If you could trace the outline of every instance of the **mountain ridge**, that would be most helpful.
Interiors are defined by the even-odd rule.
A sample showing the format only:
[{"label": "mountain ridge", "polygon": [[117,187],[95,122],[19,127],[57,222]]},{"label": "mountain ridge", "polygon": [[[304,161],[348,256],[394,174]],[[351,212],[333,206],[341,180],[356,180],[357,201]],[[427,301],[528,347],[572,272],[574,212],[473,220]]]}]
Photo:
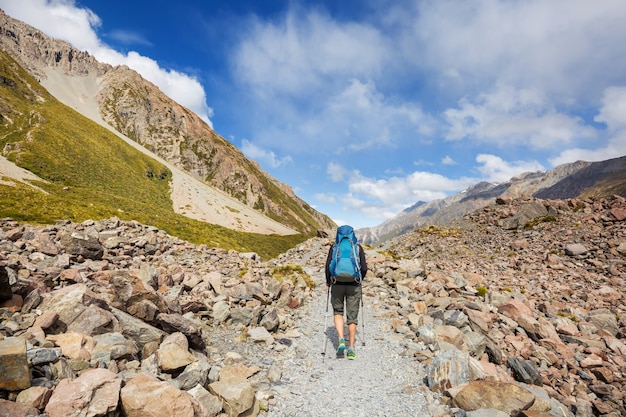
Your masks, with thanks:
[{"label": "mountain ridge", "polygon": [[454,195],[422,204],[417,203],[390,219],[375,227],[362,228],[355,231],[363,243],[376,245],[397,237],[417,228],[429,225],[443,225],[464,215],[494,203],[497,197],[514,198],[526,196],[544,199],[563,199],[581,197],[599,198],[614,195],[626,196],[626,156],[597,162],[579,161],[560,165],[551,170],[523,173],[501,183],[479,182]]},{"label": "mountain ridge", "polygon": [[[319,230],[335,227],[334,222],[327,216],[318,212],[294,194],[289,186],[280,182],[261,169],[257,164],[249,160],[234,146],[214,131],[194,113],[163,94],[157,87],[126,66],[113,66],[99,62],[87,52],[80,51],[63,41],[49,37],[42,32],[6,15],[0,10],[0,47],[6,51],[42,84],[53,91],[60,101],[64,102],[93,120],[97,119],[93,106],[86,111],[84,101],[95,98],[97,105],[97,116],[116,131],[136,142],[165,161],[188,173],[199,181],[229,196],[287,228],[307,236],[314,235]],[[78,77],[82,82],[95,75],[97,90],[88,90],[86,84],[75,83],[74,97],[68,97],[68,91],[53,88],[55,84],[66,85],[68,80],[61,81],[60,77]],[[50,80],[50,68],[61,70],[55,72],[56,79]],[[280,233],[289,233],[284,228]],[[221,211],[227,214],[228,208]]]}]

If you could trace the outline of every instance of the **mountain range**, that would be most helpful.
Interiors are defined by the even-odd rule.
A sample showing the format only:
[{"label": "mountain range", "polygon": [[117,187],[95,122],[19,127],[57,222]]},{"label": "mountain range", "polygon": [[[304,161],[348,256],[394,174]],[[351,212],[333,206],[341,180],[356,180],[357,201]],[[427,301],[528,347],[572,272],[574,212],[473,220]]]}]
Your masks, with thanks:
[{"label": "mountain range", "polygon": [[599,198],[615,195],[626,196],[626,156],[603,161],[593,162],[580,161],[561,165],[544,172],[531,172],[522,174],[502,183],[480,182],[457,194],[428,202],[418,202],[392,218],[375,227],[358,229],[357,234],[362,242],[376,245],[425,225],[443,225],[474,211],[494,203],[496,198],[517,198],[524,197],[544,199]]},{"label": "mountain range", "polygon": [[[74,221],[115,216],[142,221],[193,242],[253,251],[271,256],[319,233],[329,233],[337,224],[294,194],[290,186],[274,179],[191,111],[172,100],[154,85],[126,66],[113,66],[98,62],[94,57],[5,14],[0,10],[0,203],[0,215],[33,222],[52,223],[61,219]],[[597,198],[616,194],[626,196],[626,157],[606,161],[563,164],[550,171],[526,173],[499,184],[480,182],[457,194],[428,202],[419,202],[378,226],[356,230],[361,242],[377,245],[421,226],[443,224],[493,203],[495,198],[526,196],[547,199],[582,197]]]}]

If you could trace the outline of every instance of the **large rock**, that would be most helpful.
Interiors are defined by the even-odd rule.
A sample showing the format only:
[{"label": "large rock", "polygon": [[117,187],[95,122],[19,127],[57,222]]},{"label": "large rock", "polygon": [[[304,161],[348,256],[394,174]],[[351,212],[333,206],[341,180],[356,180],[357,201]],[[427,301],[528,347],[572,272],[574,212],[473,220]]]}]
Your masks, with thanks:
[{"label": "large rock", "polygon": [[131,360],[136,359],[139,349],[136,343],[132,340],[126,338],[120,333],[113,332],[94,336],[93,339],[95,343],[95,346],[92,353],[92,360],[104,361],[105,365],[109,363],[111,359],[115,360],[120,358]]},{"label": "large rock", "polygon": [[88,361],[90,360],[95,343],[93,338],[76,332],[69,332],[56,335],[49,335],[47,338],[61,348],[63,356],[72,359],[80,359]]},{"label": "large rock", "polygon": [[0,390],[13,391],[26,389],[30,387],[31,381],[28,361],[26,351],[26,342],[24,338],[10,337],[0,341]]},{"label": "large rock", "polygon": [[490,408],[500,410],[510,415],[517,415],[520,411],[528,409],[535,402],[535,396],[527,390],[515,384],[489,381],[472,381],[462,388],[452,399],[453,405],[467,411],[471,411]]},{"label": "large rock", "polygon": [[195,398],[198,402],[203,416],[211,417],[219,415],[223,408],[224,404],[220,398],[212,394],[206,389],[201,385],[197,385],[190,390],[186,391]]},{"label": "large rock", "polygon": [[108,279],[113,294],[113,307],[117,308],[147,322],[153,322],[158,314],[167,312],[167,305],[163,297],[142,278],[140,271],[128,271],[122,270],[113,272]]},{"label": "large rock", "polygon": [[154,376],[143,373],[139,373],[131,378],[121,390],[120,394],[122,411],[126,417],[201,417],[201,408],[197,400],[187,392],[179,390],[167,382],[161,381]]},{"label": "large rock", "polygon": [[533,201],[521,206],[517,212],[512,216],[502,221],[502,227],[507,230],[518,229],[523,227],[527,223],[538,217],[543,217],[548,215],[548,210],[544,204],[538,201]]},{"label": "large rock", "polygon": [[122,334],[135,342],[140,349],[146,345],[152,343],[159,343],[166,337],[167,333],[135,317],[116,308],[110,309],[120,324]]},{"label": "large rock", "polygon": [[114,373],[105,369],[91,369],[85,371],[77,378],[73,380],[67,379],[62,379],[55,389],[45,409],[49,417],[88,416],[105,416],[117,409],[118,405],[122,379]]},{"label": "large rock", "polygon": [[450,349],[438,353],[434,357],[431,363],[427,366],[426,371],[427,384],[431,390],[442,393],[448,389],[454,387],[470,382],[469,353],[454,349]]},{"label": "large rock", "polygon": [[98,238],[79,231],[73,231],[75,232],[64,234],[61,238],[59,243],[67,253],[77,257],[81,257],[86,259],[97,260],[101,259],[104,253],[104,249]]},{"label": "large rock", "polygon": [[[48,402],[53,392],[53,390],[49,388],[40,386],[31,386],[31,387],[22,391],[18,394],[16,398],[16,402],[31,407],[38,409],[44,409]],[[0,409],[2,408],[0,405]]]},{"label": "large rock", "polygon": [[195,322],[179,314],[162,314],[157,315],[157,320],[163,329],[168,332],[179,332],[185,335],[188,340],[189,345],[195,349],[202,351],[206,348],[206,342],[203,335],[202,330]]},{"label": "large rock", "polygon": [[31,417],[39,415],[39,410],[30,406],[11,401],[0,399],[0,417]]},{"label": "large rock", "polygon": [[255,394],[250,384],[244,382],[236,383],[218,381],[209,385],[209,391],[224,401],[224,411],[227,413],[229,417],[236,417],[252,408],[255,402]]},{"label": "large rock", "polygon": [[46,295],[40,307],[43,312],[52,312],[58,314],[58,318],[53,327],[53,332],[58,332],[73,331],[87,335],[93,335],[115,331],[119,331],[119,323],[113,314],[109,311],[109,307],[105,300],[101,298],[84,284],[74,284],[54,291]]},{"label": "large rock", "polygon": [[178,332],[170,335],[165,338],[157,350],[157,358],[159,367],[166,372],[170,372],[178,370],[185,367],[193,362],[197,361],[197,358],[189,352],[187,339],[184,334]]}]

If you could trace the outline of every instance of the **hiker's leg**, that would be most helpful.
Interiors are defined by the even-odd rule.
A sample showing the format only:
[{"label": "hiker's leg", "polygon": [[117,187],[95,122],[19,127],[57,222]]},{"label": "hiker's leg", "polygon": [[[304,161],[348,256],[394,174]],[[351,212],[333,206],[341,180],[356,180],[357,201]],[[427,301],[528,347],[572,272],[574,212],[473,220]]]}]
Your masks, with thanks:
[{"label": "hiker's leg", "polygon": [[344,307],[345,285],[332,285],[331,290],[331,303],[333,308],[334,318],[334,323],[337,333],[339,339],[344,338],[344,322],[343,318],[344,314]]},{"label": "hiker's leg", "polygon": [[354,349],[357,329],[357,325],[356,323],[352,323],[348,325],[349,341],[349,349]]},{"label": "hiker's leg", "polygon": [[344,338],[344,325],[343,314],[339,315],[340,314],[335,314],[334,317],[334,322],[336,329],[338,337],[338,339],[340,339]]},{"label": "hiker's leg", "polygon": [[346,307],[346,314],[349,336],[349,348],[352,349],[354,348],[357,329],[359,309],[362,291],[361,289],[361,285],[353,285],[347,286]]}]

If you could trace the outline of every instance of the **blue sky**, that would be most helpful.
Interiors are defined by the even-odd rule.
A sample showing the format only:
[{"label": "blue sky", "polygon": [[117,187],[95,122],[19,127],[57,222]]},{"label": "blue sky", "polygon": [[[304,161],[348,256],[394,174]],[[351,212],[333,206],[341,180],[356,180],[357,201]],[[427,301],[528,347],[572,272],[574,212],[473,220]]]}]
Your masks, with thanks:
[{"label": "blue sky", "polygon": [[551,169],[559,164],[578,160],[597,161],[626,155],[626,10],[623,0],[458,0],[264,1],[63,0],[0,0],[3,11],[108,63],[129,65],[180,103],[190,108],[274,177],[290,185],[301,198],[336,221],[359,227],[376,226],[414,203],[446,197],[480,181],[500,182],[523,172]]}]

